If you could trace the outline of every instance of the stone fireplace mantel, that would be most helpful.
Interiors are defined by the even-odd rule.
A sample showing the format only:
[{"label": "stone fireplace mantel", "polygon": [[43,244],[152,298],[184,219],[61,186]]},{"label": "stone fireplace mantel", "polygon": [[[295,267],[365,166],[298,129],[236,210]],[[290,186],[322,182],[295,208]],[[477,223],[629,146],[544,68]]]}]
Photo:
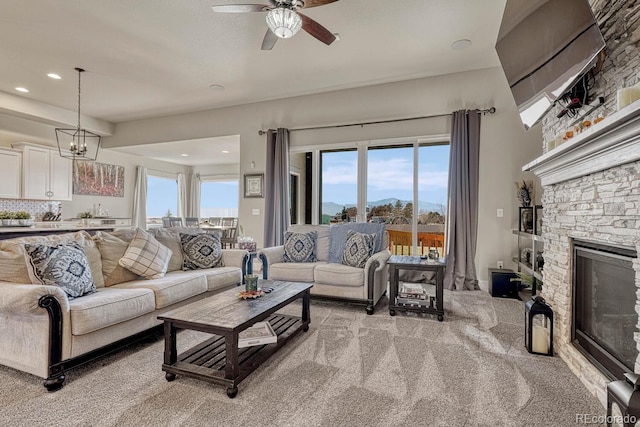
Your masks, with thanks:
[{"label": "stone fireplace mantel", "polygon": [[543,186],[557,183],[635,161],[640,159],[640,100],[609,116],[597,124],[593,125],[587,130],[559,146],[551,150],[522,167],[522,171],[531,171],[540,177]]}]

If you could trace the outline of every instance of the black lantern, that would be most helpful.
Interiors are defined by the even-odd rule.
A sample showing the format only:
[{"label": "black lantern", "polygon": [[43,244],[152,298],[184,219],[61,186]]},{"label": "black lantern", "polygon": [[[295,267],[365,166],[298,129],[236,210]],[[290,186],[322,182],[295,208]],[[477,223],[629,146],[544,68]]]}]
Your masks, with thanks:
[{"label": "black lantern", "polygon": [[539,296],[535,296],[525,304],[525,345],[529,353],[542,355],[553,356],[553,312],[550,306],[546,304],[545,300]]}]

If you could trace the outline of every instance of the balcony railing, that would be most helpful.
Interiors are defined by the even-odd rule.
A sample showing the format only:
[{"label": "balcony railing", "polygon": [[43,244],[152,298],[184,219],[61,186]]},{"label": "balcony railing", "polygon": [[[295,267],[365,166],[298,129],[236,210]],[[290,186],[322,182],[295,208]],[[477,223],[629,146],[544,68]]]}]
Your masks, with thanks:
[{"label": "balcony railing", "polygon": [[[417,251],[413,254],[412,241],[412,233],[410,225],[403,226],[387,225],[387,231],[389,235],[389,249],[392,254],[397,255],[427,255],[430,249],[436,249],[440,257],[444,256],[444,247],[445,241],[444,230],[444,226],[436,225],[418,226],[417,245]],[[420,228],[427,228],[431,229],[427,231],[421,231]],[[436,230],[441,227],[442,231]]]}]

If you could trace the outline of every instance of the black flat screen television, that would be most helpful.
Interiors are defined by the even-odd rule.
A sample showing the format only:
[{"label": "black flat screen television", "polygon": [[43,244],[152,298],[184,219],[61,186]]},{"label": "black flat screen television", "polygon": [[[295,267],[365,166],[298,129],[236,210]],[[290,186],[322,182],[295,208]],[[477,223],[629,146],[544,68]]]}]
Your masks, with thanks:
[{"label": "black flat screen television", "polygon": [[507,0],[496,45],[496,50],[524,126],[528,129],[538,123],[552,107],[558,98],[562,97],[597,61],[599,53],[604,49],[605,43],[587,0]]}]

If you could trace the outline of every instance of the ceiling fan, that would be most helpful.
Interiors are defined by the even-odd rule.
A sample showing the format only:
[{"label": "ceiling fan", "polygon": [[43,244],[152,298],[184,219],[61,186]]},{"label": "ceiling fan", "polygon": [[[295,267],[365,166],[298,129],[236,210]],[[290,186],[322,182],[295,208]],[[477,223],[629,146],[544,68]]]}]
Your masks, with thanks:
[{"label": "ceiling fan", "polygon": [[289,38],[296,34],[301,28],[314,37],[325,44],[329,45],[337,38],[330,31],[312,19],[299,12],[298,9],[306,9],[332,3],[339,0],[269,0],[269,5],[252,4],[213,5],[212,8],[214,12],[234,13],[263,12],[267,12],[266,22],[269,28],[266,33],[262,45],[262,50],[271,50],[279,38]]}]

